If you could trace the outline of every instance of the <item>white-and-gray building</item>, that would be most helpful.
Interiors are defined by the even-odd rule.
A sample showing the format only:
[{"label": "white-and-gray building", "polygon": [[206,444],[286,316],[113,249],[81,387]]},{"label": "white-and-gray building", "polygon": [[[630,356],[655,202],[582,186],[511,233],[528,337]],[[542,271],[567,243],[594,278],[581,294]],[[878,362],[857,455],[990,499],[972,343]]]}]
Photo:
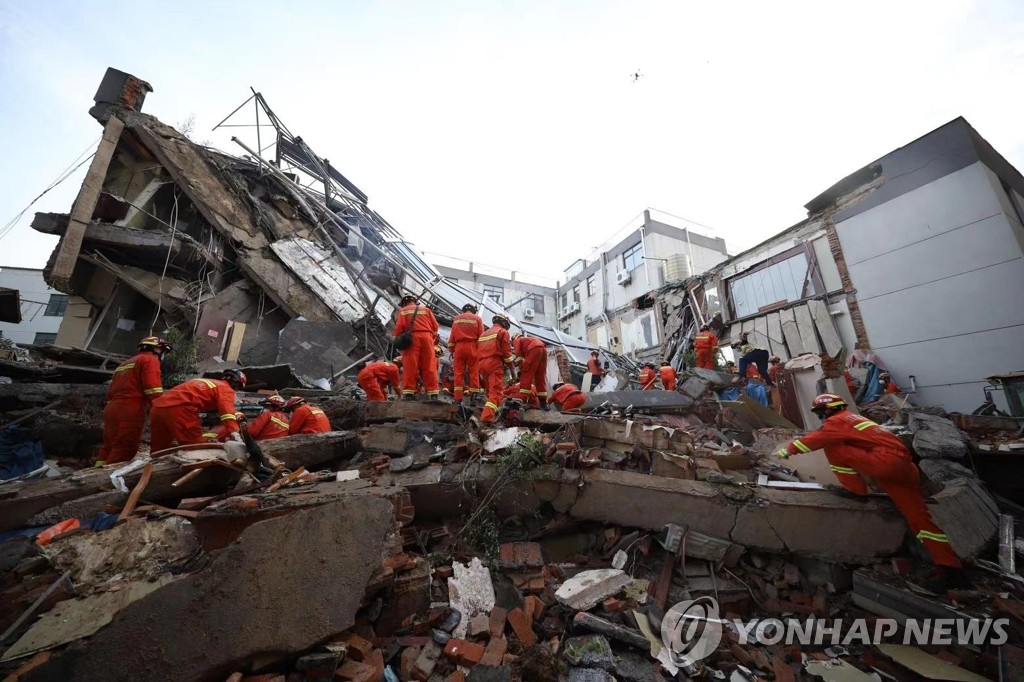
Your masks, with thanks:
[{"label": "white-and-gray building", "polygon": [[[433,257],[433,264],[442,275],[468,289],[482,293],[497,301],[519,320],[539,326],[557,328],[555,281],[545,286],[543,278],[490,266],[444,257]],[[485,323],[490,324],[490,320],[485,318]]]},{"label": "white-and-gray building", "polygon": [[22,345],[42,345],[55,343],[54,342],[68,303],[68,296],[49,287],[44,280],[42,269],[0,266],[0,287],[19,290],[22,322],[18,324],[0,322],[0,330],[4,337]]}]

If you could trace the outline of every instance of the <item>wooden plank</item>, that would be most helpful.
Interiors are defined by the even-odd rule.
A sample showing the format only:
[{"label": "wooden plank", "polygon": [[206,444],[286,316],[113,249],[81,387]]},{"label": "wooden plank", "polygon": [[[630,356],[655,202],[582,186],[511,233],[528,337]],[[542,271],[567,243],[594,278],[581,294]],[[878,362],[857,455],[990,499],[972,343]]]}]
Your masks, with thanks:
[{"label": "wooden plank", "polygon": [[824,301],[818,300],[808,301],[808,306],[825,350],[832,357],[836,357],[843,349],[843,345],[837,331],[833,320]]},{"label": "wooden plank", "polygon": [[793,309],[789,308],[778,311],[783,334],[787,349],[790,357],[796,357],[804,353],[803,345],[795,319]]},{"label": "wooden plank", "polygon": [[111,117],[104,128],[104,132],[72,210],[67,228],[59,244],[57,256],[51,274],[51,284],[60,291],[69,291],[69,283],[77,262],[84,236],[96,207],[111,160],[124,127],[123,121],[115,117]]},{"label": "wooden plank", "polygon": [[772,354],[779,357],[784,362],[789,359],[782,329],[780,314],[777,312],[767,314],[768,335]]},{"label": "wooden plank", "polygon": [[807,305],[800,305],[793,309],[802,345],[805,353],[821,354],[821,347],[818,341],[812,316]]},{"label": "wooden plank", "polygon": [[131,516],[143,492],[151,479],[153,471],[153,462],[151,461],[145,465],[140,479],[133,489],[125,505],[118,518],[118,524]]}]

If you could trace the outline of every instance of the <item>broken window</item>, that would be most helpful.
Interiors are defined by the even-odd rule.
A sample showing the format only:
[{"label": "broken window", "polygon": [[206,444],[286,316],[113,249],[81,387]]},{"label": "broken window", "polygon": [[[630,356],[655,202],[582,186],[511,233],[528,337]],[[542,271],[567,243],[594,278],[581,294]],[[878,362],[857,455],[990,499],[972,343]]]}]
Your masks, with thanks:
[{"label": "broken window", "polygon": [[55,343],[57,334],[55,333],[36,332],[32,345],[36,346],[51,345]]},{"label": "broken window", "polygon": [[502,302],[504,290],[502,286],[483,284],[483,291],[484,295],[499,303]]},{"label": "broken window", "polygon": [[823,293],[823,286],[814,266],[813,252],[804,244],[772,258],[740,275],[728,280],[728,291],[734,315],[736,319],[779,308],[818,293]]},{"label": "broken window", "polygon": [[588,297],[593,297],[596,293],[596,275],[590,275],[587,279],[586,283],[587,285],[587,293]]},{"label": "broken window", "polygon": [[626,250],[622,255],[623,261],[623,270],[627,272],[631,272],[640,266],[643,262],[643,248],[642,241],[638,243]]},{"label": "broken window", "polygon": [[46,308],[44,314],[46,316],[56,316],[61,317],[64,315],[68,302],[68,296],[64,294],[51,294]]}]

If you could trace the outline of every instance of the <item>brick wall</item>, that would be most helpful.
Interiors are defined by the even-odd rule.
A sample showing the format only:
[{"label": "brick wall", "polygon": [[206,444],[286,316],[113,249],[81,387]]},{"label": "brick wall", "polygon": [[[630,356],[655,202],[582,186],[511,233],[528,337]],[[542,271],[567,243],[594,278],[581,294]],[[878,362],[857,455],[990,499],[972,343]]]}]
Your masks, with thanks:
[{"label": "brick wall", "polygon": [[840,278],[846,295],[846,299],[857,342],[857,349],[870,349],[870,344],[856,296],[856,290],[853,285],[844,257],[836,229],[831,216],[827,216],[823,221],[826,231],[828,243],[839,273]]}]

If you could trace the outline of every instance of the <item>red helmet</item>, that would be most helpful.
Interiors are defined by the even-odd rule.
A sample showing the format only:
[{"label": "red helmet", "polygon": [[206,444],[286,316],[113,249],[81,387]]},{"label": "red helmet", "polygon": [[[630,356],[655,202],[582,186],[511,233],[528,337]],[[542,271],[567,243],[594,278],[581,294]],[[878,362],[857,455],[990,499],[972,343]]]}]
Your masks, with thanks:
[{"label": "red helmet", "polygon": [[285,405],[286,401],[282,396],[278,395],[272,395],[267,398],[264,402],[265,405],[276,408],[280,409]]},{"label": "red helmet", "polygon": [[153,350],[158,352],[158,354],[162,354],[171,350],[171,345],[164,339],[160,337],[150,336],[144,338],[139,342],[138,347],[139,350]]},{"label": "red helmet", "polygon": [[301,405],[305,404],[305,399],[296,395],[295,397],[290,398],[284,403],[283,408],[286,411],[291,411],[300,406]]},{"label": "red helmet", "polygon": [[812,400],[811,410],[815,412],[838,408],[845,408],[849,405],[842,397],[835,394],[825,393],[817,396]]},{"label": "red helmet", "polygon": [[236,383],[242,389],[246,388],[247,380],[246,375],[241,371],[237,369],[228,369],[223,371],[223,379],[230,382]]}]

